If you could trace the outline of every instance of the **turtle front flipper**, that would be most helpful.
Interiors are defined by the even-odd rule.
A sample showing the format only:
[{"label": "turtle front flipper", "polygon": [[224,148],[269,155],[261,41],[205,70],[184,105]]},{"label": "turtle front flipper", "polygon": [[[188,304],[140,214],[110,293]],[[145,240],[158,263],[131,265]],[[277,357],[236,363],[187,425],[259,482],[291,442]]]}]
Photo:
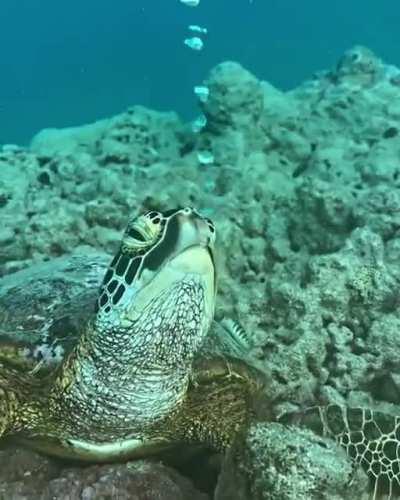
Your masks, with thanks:
[{"label": "turtle front flipper", "polygon": [[33,429],[48,411],[47,406],[47,395],[49,386],[48,379],[41,373],[33,373],[27,370],[25,366],[0,357],[0,439],[8,435],[13,436]]},{"label": "turtle front flipper", "polygon": [[4,436],[8,430],[10,425],[10,419],[11,411],[9,407],[8,399],[8,395],[4,389],[0,387],[0,438]]},{"label": "turtle front flipper", "polygon": [[240,360],[233,358],[228,359],[224,356],[207,359],[203,358],[195,363],[190,385],[185,399],[177,412],[172,415],[159,427],[167,430],[173,442],[183,442],[194,445],[203,445],[220,452],[224,452],[232,443],[236,436],[247,424],[254,415],[252,402],[263,389],[265,384],[264,375]]},{"label": "turtle front flipper", "polygon": [[17,429],[15,429],[19,411],[21,395],[17,389],[18,385],[19,375],[17,370],[10,367],[4,362],[0,361],[0,438],[12,433]]}]

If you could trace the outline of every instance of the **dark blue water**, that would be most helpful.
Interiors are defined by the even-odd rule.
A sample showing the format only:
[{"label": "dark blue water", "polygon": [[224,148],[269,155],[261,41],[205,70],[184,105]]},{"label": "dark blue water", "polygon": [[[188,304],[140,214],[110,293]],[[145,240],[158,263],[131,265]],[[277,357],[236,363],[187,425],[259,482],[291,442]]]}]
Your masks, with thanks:
[{"label": "dark blue water", "polygon": [[[188,8],[177,0],[70,0],[66,2],[51,0],[1,0],[0,56],[0,143],[26,143],[35,132],[42,128],[78,125],[120,112],[130,105],[139,104],[162,110],[176,110],[186,119],[197,113],[192,90],[216,63],[229,59],[239,61],[258,76],[283,89],[291,88],[319,69],[331,67],[344,50],[357,43],[368,46],[389,62],[400,65],[400,5],[397,0],[335,0],[331,2],[316,0],[240,0],[202,0],[198,8]],[[210,30],[205,47],[199,54],[183,46],[187,24],[202,24]]]}]

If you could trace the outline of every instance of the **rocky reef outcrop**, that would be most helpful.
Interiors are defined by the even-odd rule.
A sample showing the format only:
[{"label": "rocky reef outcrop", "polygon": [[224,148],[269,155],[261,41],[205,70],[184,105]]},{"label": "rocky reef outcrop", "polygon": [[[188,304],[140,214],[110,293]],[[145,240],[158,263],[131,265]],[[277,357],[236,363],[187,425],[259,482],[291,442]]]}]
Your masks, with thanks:
[{"label": "rocky reef outcrop", "polygon": [[141,500],[157,499],[170,500],[207,500],[207,495],[196,490],[188,479],[184,478],[174,470],[159,463],[155,462],[136,461],[123,464],[98,465],[84,467],[62,464],[25,450],[10,449],[0,452],[0,497],[9,500],[93,500],[102,499]]}]

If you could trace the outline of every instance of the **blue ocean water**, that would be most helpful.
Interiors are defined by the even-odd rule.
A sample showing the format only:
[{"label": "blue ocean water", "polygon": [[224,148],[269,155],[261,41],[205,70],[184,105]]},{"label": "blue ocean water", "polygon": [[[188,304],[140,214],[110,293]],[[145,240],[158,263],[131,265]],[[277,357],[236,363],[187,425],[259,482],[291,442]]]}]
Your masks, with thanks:
[{"label": "blue ocean water", "polygon": [[[337,0],[333,2],[282,0],[202,0],[197,8],[187,7],[177,0],[120,0],[116,2],[97,0],[58,2],[51,0],[2,0],[1,13],[0,47],[1,55],[0,100],[0,143],[27,143],[32,135],[41,128],[79,125],[120,112],[130,105],[139,104],[162,110],[175,110],[187,119],[197,114],[192,86],[200,83],[214,65],[224,60],[236,60],[258,76],[283,89],[292,88],[317,70],[332,66],[345,50],[355,44],[365,44],[388,62],[400,65],[398,22],[400,18],[400,4],[394,0]],[[182,45],[187,33],[187,24],[206,26],[209,31],[203,51],[195,52]]]}]

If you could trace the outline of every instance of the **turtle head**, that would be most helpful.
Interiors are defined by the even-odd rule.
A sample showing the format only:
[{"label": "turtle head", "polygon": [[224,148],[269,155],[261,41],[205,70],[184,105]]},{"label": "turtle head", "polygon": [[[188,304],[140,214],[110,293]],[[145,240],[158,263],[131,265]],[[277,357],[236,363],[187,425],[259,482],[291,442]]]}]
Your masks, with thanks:
[{"label": "turtle head", "polygon": [[184,275],[195,274],[203,276],[207,294],[213,303],[215,294],[215,271],[213,254],[215,238],[215,229],[211,220],[203,216],[193,208],[185,207],[162,212],[158,211],[150,211],[129,220],[119,249],[106,272],[100,291],[97,303],[98,315],[109,318],[127,311],[133,306],[138,306],[138,302],[144,305],[155,295],[174,281],[178,281]]}]

